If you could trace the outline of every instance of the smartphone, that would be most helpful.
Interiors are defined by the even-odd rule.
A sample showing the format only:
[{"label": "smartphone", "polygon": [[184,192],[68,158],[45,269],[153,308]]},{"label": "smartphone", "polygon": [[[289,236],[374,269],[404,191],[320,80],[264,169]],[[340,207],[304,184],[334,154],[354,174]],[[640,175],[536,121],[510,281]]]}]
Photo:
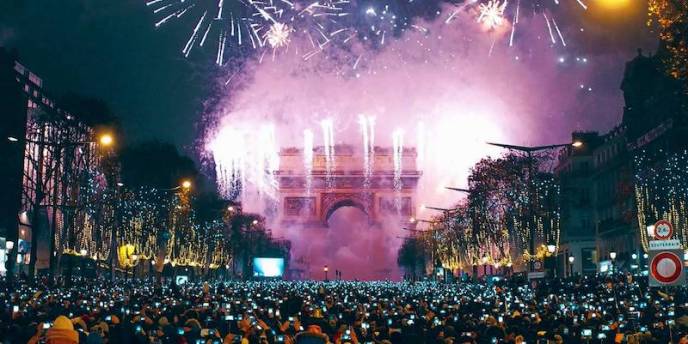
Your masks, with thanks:
[{"label": "smartphone", "polygon": [[185,332],[183,327],[178,327],[177,330],[178,335],[184,335]]},{"label": "smartphone", "polygon": [[283,343],[284,341],[284,335],[277,335],[276,338],[276,342],[279,343]]},{"label": "smartphone", "polygon": [[583,329],[582,332],[582,337],[591,337],[592,335],[592,330],[590,329]]},{"label": "smartphone", "polygon": [[294,317],[290,316],[289,318],[288,316],[288,321],[291,322],[295,321],[294,320]]},{"label": "smartphone", "polygon": [[105,320],[109,322],[113,319],[112,318],[111,315],[107,315],[109,316],[106,316]]},{"label": "smartphone", "polygon": [[225,318],[226,321],[232,321],[234,320],[234,316],[232,315],[226,315]]},{"label": "smartphone", "polygon": [[19,306],[15,305],[14,307],[13,305],[13,311],[14,313],[19,312]]}]

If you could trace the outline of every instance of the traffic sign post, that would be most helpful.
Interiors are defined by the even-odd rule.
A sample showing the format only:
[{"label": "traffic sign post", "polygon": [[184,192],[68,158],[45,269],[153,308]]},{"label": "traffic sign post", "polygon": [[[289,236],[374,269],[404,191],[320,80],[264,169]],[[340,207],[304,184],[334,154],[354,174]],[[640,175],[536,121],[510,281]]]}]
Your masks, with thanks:
[{"label": "traffic sign post", "polygon": [[683,272],[683,249],[670,249],[672,250],[649,251],[649,285],[652,287],[673,286],[677,286],[685,284],[685,276]]},{"label": "traffic sign post", "polygon": [[684,253],[680,240],[672,239],[673,235],[673,227],[669,221],[663,220],[659,220],[654,225],[654,237],[656,240],[649,241],[648,246],[648,252],[649,258],[648,270],[649,286],[653,287],[678,286],[685,284],[684,267],[683,259]]}]

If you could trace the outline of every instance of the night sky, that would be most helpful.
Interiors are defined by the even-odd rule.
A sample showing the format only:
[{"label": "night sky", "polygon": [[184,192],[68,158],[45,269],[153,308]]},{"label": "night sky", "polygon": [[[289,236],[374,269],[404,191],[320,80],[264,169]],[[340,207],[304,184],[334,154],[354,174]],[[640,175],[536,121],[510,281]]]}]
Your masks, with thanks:
[{"label": "night sky", "polygon": [[0,44],[18,49],[21,61],[43,79],[48,90],[58,95],[68,92],[74,92],[104,99],[121,119],[129,141],[155,138],[172,142],[186,150],[196,136],[195,124],[203,109],[203,101],[209,92],[208,64],[198,63],[191,59],[184,59],[180,52],[180,35],[186,35],[185,31],[176,30],[172,27],[157,31],[153,28],[151,14],[141,0],[95,1],[3,1],[0,7]]},{"label": "night sky", "polygon": [[[47,88],[59,94],[71,91],[101,98],[107,101],[122,120],[129,141],[155,138],[171,142],[188,151],[200,134],[196,125],[216,92],[216,76],[223,71],[214,65],[210,54],[194,53],[187,59],[180,53],[194,23],[194,18],[180,20],[156,29],[152,26],[157,18],[142,0],[95,1],[85,0],[50,1],[29,1],[10,0],[0,3],[0,44],[19,49],[21,60],[46,81]],[[596,78],[590,82],[596,90],[619,97],[618,87],[624,61],[635,54],[635,47],[654,47],[654,38],[642,24],[644,12],[592,14],[589,10],[585,17],[570,10],[571,15],[559,16],[562,27],[566,21],[573,23],[570,27],[586,24],[588,29],[585,36],[569,37],[571,49],[585,52],[590,56],[613,56],[615,63],[605,61],[603,65],[596,65]],[[582,117],[577,129],[607,129],[619,120],[620,111],[616,114],[599,119],[599,124]],[[406,15],[425,15],[437,8],[436,2],[420,2],[414,7],[404,8]]]}]

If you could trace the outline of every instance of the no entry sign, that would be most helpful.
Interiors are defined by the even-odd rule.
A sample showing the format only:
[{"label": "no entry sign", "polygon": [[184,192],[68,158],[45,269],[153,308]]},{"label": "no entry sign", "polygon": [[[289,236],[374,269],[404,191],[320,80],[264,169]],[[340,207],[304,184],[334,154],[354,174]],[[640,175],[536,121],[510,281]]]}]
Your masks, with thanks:
[{"label": "no entry sign", "polygon": [[685,277],[683,271],[683,250],[679,249],[676,250],[650,251],[649,263],[649,282],[650,286],[670,286],[683,285],[685,282]]}]

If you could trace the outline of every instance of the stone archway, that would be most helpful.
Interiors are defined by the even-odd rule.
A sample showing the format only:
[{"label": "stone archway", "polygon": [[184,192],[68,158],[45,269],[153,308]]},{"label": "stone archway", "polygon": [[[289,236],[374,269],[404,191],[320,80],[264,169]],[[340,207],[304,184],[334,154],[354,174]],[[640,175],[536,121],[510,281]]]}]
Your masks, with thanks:
[{"label": "stone archway", "polygon": [[[317,226],[327,226],[327,220],[338,207],[349,205],[359,208],[367,214],[371,224],[378,224],[385,215],[396,215],[407,219],[415,215],[415,191],[422,172],[415,170],[416,152],[414,148],[405,148],[402,153],[402,172],[395,176],[392,149],[376,147],[372,159],[370,172],[366,175],[363,168],[364,160],[362,156],[354,154],[353,146],[346,145],[336,145],[334,149],[333,161],[329,162],[329,172],[322,146],[314,149],[312,168],[307,171],[304,166],[303,152],[299,149],[293,148],[283,149],[280,153],[280,169],[275,172],[278,183],[278,193],[280,204],[280,223],[284,225]],[[399,178],[401,187],[395,187],[394,177]]]}]

